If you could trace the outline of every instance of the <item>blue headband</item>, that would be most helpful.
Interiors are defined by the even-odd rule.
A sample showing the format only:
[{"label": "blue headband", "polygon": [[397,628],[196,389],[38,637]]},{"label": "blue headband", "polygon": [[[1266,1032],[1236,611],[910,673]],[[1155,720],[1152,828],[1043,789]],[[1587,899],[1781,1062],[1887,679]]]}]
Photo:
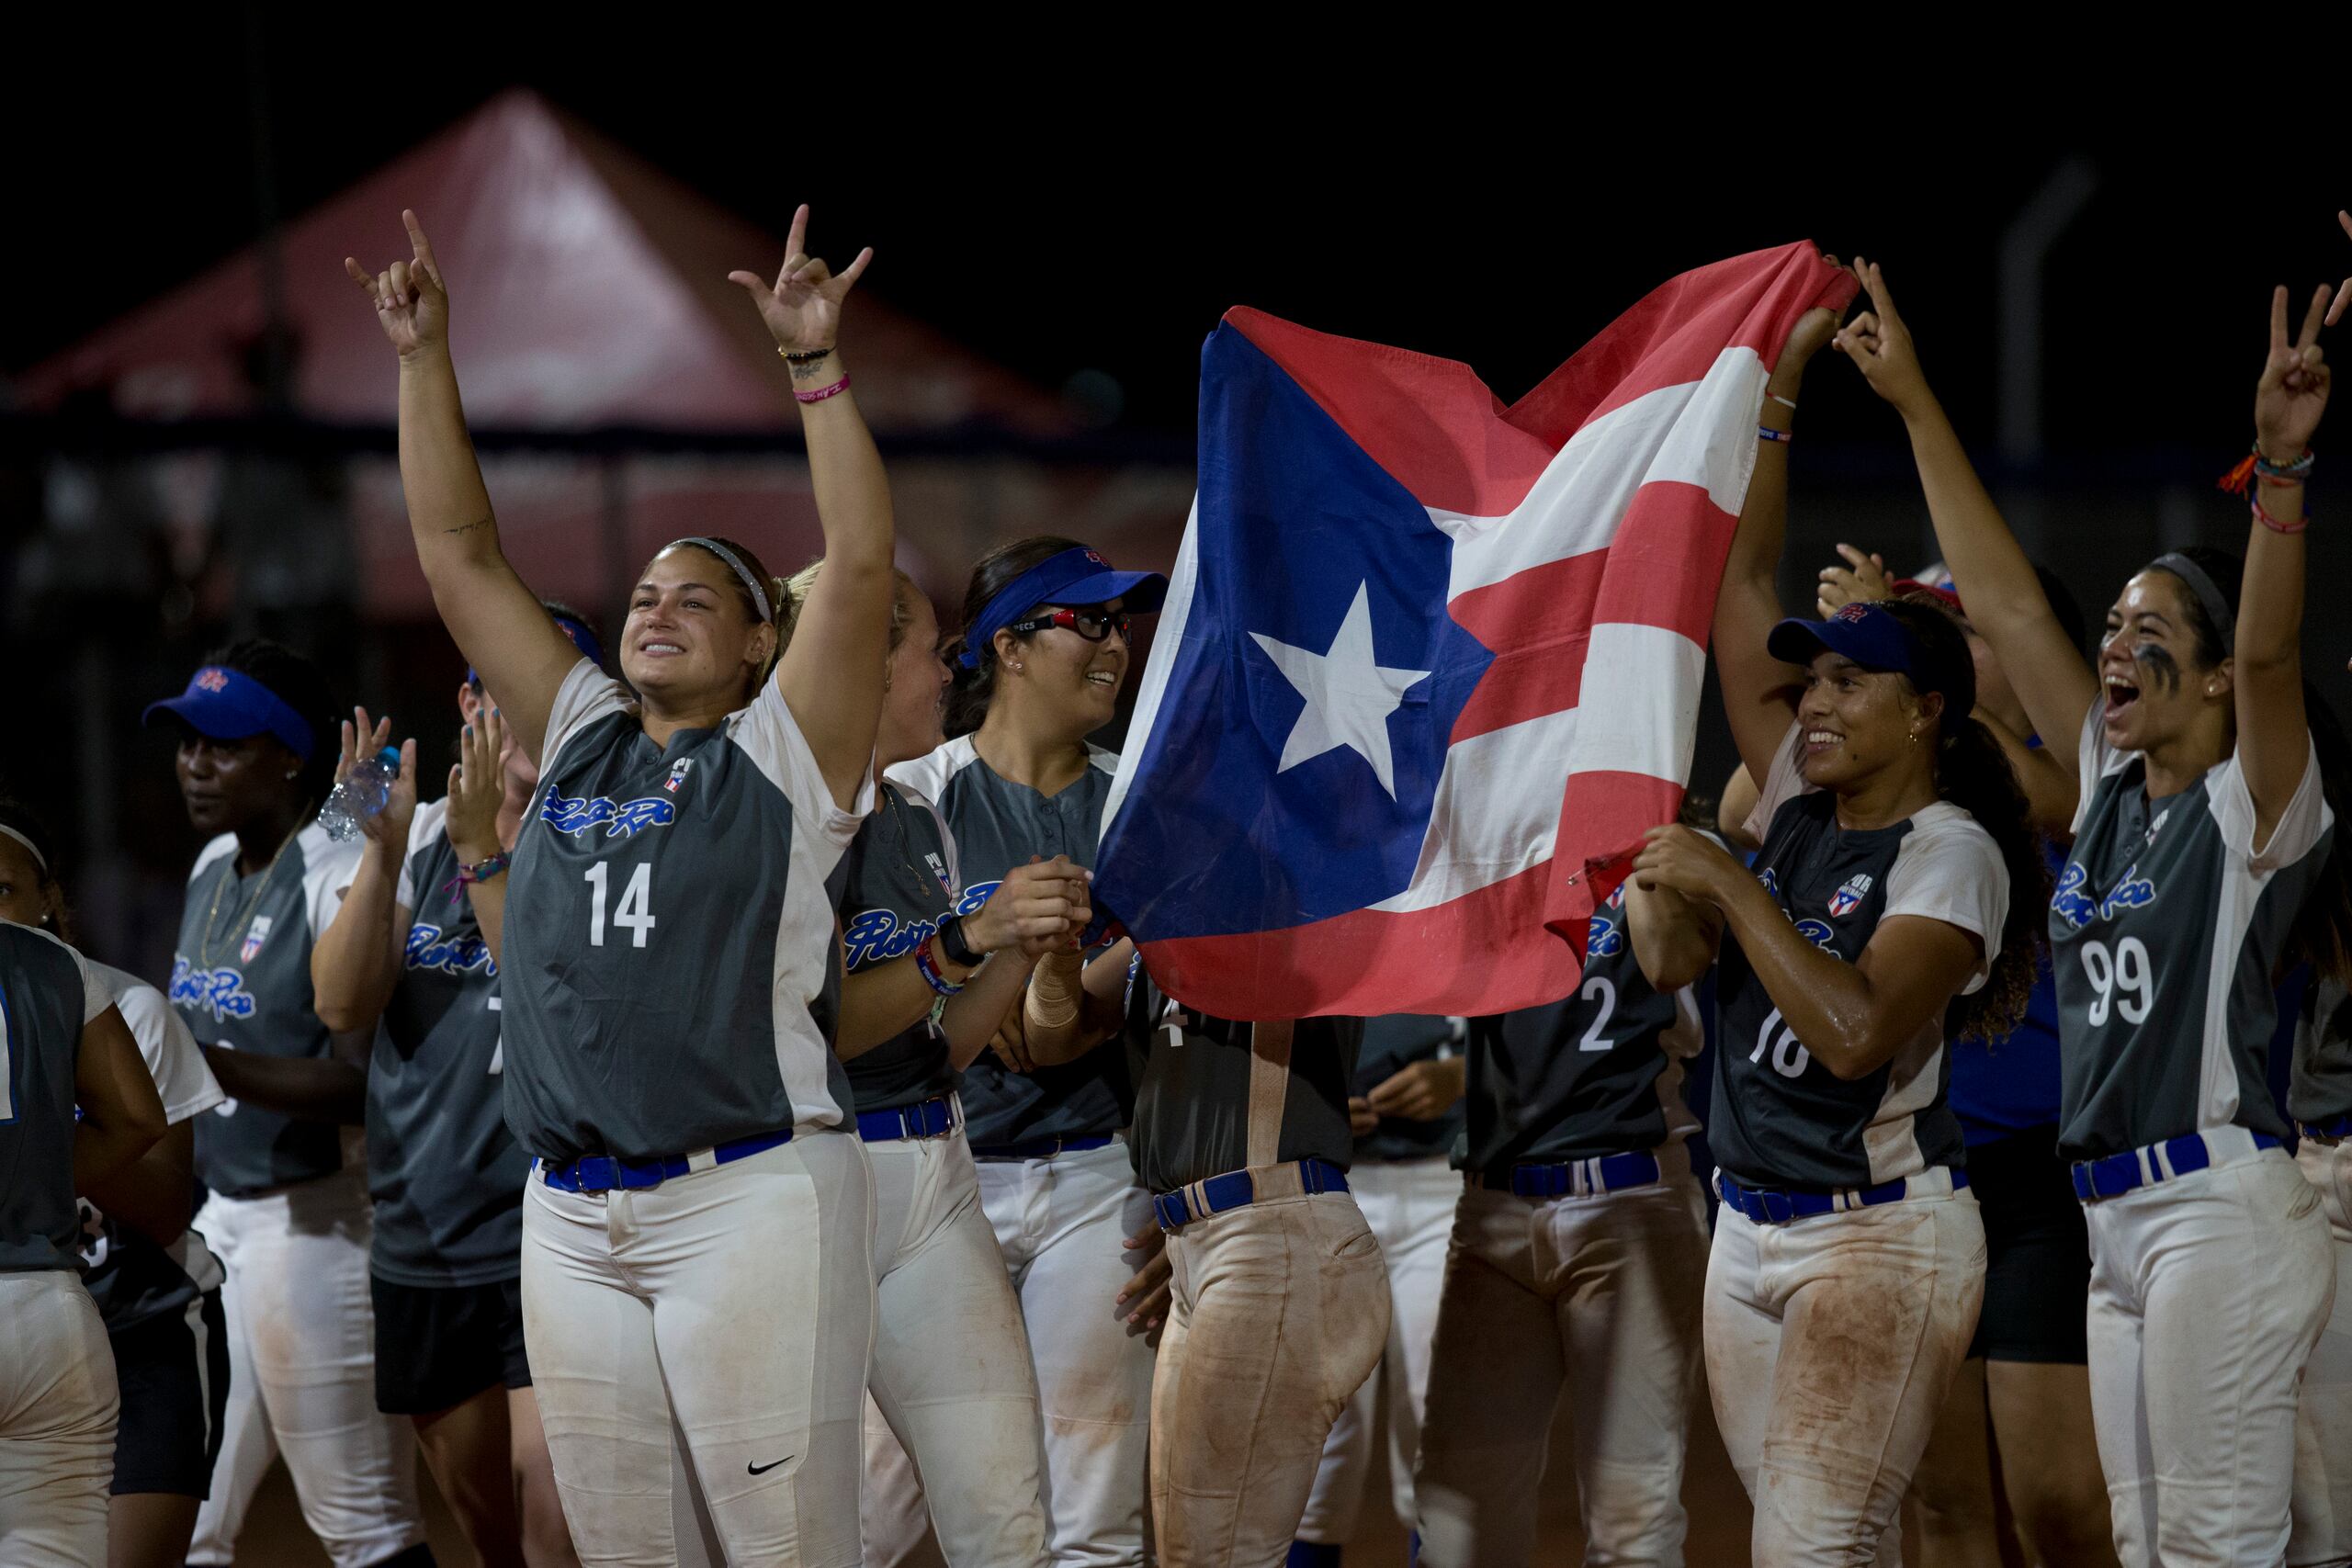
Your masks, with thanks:
[{"label": "blue headband", "polygon": [[[604,650],[594,632],[583,623],[571,616],[549,612],[556,626],[573,645],[580,653],[601,670],[605,663]],[[471,665],[467,669],[466,679],[468,684],[477,686],[482,685],[477,671]]]},{"label": "blue headband", "polygon": [[1155,572],[1123,572],[1113,570],[1103,557],[1086,547],[1073,547],[1046,559],[1013,580],[991,598],[967,631],[958,661],[966,670],[980,670],[996,633],[1041,604],[1091,605],[1120,600],[1129,613],[1149,613],[1163,604],[1168,586],[1166,577]]},{"label": "blue headband", "polygon": [[241,739],[266,733],[275,736],[302,761],[310,761],[314,746],[313,728],[275,693],[250,675],[224,666],[208,665],[197,671],[182,695],[150,705],[142,713],[142,722],[153,725],[163,713],[176,717],[205,737],[215,739]]}]

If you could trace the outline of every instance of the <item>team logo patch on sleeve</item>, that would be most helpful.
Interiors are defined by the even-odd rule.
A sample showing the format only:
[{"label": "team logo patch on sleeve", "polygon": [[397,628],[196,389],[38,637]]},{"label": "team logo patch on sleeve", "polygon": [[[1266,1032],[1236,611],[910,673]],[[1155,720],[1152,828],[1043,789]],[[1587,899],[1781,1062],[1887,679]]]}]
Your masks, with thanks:
[{"label": "team logo patch on sleeve", "polygon": [[1869,893],[1873,884],[1873,878],[1871,874],[1861,873],[1849,878],[1837,891],[1829,901],[1828,909],[1832,918],[1843,918],[1857,908]]},{"label": "team logo patch on sleeve", "polygon": [[273,925],[273,917],[266,915],[255,915],[249,925],[241,947],[241,961],[247,964],[252,963],[261,949]]},{"label": "team logo patch on sleeve", "polygon": [[682,758],[674,763],[667,779],[662,786],[665,792],[674,795],[679,792],[693,764],[693,758]]},{"label": "team logo patch on sleeve", "polygon": [[549,791],[541,810],[541,818],[558,831],[576,837],[601,824],[607,837],[628,838],[642,829],[672,824],[675,818],[674,803],[661,797],[644,797],[616,804],[608,798],[566,798]]}]

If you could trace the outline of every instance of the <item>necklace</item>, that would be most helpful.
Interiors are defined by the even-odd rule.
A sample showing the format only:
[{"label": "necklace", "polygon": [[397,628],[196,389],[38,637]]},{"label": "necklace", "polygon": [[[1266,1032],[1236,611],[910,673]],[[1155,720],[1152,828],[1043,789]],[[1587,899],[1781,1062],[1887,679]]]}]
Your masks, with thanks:
[{"label": "necklace", "polygon": [[886,783],[881,789],[895,828],[899,863],[910,876],[918,906],[933,903],[932,889],[936,888],[951,912],[954,907],[953,897],[937,875],[927,876],[914,863],[911,836],[905,806],[898,791]]},{"label": "necklace", "polygon": [[[263,872],[254,879],[252,893],[242,900],[239,908],[232,913],[230,926],[232,931],[255,909],[287,849],[300,834],[303,824],[299,823],[288,834]],[[230,860],[231,873],[217,883],[198,947],[198,962],[208,968],[213,965],[212,940],[222,897],[230,883],[235,881],[233,854]]]}]

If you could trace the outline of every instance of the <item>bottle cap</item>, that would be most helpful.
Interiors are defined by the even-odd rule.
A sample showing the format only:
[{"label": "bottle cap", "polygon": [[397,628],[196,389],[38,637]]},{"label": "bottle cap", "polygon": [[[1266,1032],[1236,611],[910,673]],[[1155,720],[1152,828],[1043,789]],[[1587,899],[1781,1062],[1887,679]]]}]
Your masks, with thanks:
[{"label": "bottle cap", "polygon": [[396,773],[399,770],[401,762],[401,751],[400,747],[388,745],[378,753],[376,760],[389,770]]}]

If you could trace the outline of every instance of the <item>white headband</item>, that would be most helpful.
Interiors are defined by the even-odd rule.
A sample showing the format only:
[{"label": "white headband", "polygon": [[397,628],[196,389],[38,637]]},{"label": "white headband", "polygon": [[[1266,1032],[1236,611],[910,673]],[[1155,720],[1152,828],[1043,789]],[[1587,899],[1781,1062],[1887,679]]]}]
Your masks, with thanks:
[{"label": "white headband", "polygon": [[4,824],[0,824],[0,833],[21,843],[32,856],[41,873],[45,875],[50,872],[45,857],[30,838],[17,829]]},{"label": "white headband", "polygon": [[763,624],[774,621],[774,613],[767,592],[735,552],[715,539],[704,536],[687,536],[674,541],[664,548],[674,548],[684,545],[691,545],[711,553],[730,567],[749,591]]}]

